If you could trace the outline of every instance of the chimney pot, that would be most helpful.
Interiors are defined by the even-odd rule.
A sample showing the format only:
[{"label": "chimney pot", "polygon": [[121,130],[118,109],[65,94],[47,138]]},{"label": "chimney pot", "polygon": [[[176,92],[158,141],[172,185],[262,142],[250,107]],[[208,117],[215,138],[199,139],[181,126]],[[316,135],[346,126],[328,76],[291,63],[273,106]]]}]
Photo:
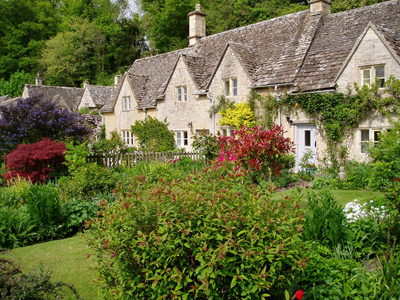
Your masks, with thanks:
[{"label": "chimney pot", "polygon": [[36,86],[42,86],[42,79],[39,75],[35,78],[35,82]]},{"label": "chimney pot", "polygon": [[308,1],[310,5],[310,10],[311,14],[317,14],[322,13],[323,15],[327,15],[331,13],[331,0],[308,0]]},{"label": "chimney pot", "polygon": [[114,85],[116,88],[119,84],[121,79],[121,75],[115,75],[114,78]]}]

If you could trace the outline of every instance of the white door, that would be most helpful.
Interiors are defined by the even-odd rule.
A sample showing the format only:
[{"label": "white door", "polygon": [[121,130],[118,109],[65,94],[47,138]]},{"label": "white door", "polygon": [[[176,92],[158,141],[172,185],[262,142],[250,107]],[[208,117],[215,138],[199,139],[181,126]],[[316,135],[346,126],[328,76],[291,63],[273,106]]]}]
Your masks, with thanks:
[{"label": "white door", "polygon": [[312,150],[313,156],[309,161],[309,163],[313,163],[317,166],[317,154],[316,135],[317,131],[315,125],[294,125],[296,126],[295,130],[296,160],[295,172],[300,172],[299,163],[301,159],[306,152]]}]

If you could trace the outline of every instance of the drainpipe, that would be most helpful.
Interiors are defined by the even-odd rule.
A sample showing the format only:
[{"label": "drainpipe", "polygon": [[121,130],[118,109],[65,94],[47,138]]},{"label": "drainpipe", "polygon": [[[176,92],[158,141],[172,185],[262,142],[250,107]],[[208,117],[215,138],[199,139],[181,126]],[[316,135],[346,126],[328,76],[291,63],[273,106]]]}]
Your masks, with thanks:
[{"label": "drainpipe", "polygon": [[[279,103],[278,114],[278,124],[280,127],[281,123],[281,106]],[[274,87],[275,91],[277,94],[277,101],[280,103],[281,100],[279,91],[278,90],[278,85],[274,85],[276,86]]]},{"label": "drainpipe", "polygon": [[[213,109],[212,112],[212,121],[213,131],[213,135],[215,135],[215,113]],[[213,99],[210,95],[210,93],[205,94],[207,95],[207,98],[211,100],[212,106],[214,109],[215,102],[214,97]]]}]

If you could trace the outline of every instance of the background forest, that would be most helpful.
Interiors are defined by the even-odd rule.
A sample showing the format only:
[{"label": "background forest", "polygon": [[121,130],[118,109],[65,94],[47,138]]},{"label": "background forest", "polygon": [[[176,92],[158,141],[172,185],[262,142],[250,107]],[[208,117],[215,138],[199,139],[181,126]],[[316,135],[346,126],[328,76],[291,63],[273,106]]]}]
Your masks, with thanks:
[{"label": "background forest", "polygon": [[[308,9],[307,1],[303,0],[22,0],[0,0],[0,76],[0,95],[8,95],[16,97],[21,95],[24,84],[33,83],[36,75],[39,71],[45,85],[80,86],[85,79],[96,85],[113,85],[112,76],[117,73],[122,73],[128,69],[135,59],[178,49],[188,45],[188,12],[193,11],[196,3],[201,3],[203,11],[207,14],[207,35],[218,33],[223,31],[294,12]],[[332,0],[332,13],[386,1],[384,0]]]}]

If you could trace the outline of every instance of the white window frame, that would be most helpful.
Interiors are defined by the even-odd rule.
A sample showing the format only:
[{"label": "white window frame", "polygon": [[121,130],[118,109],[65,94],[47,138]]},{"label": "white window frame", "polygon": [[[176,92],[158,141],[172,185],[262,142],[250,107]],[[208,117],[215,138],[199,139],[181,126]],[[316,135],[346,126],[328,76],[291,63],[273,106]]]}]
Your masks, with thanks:
[{"label": "white window frame", "polygon": [[177,95],[176,100],[178,102],[186,102],[188,101],[187,86],[178,86],[177,88],[176,86],[176,91]]},{"label": "white window frame", "polygon": [[224,96],[228,97],[231,96],[238,96],[238,79],[236,78],[231,78],[227,79],[224,79]]},{"label": "white window frame", "polygon": [[176,146],[179,148],[185,148],[189,146],[189,134],[187,130],[180,130],[176,131]]},{"label": "white window frame", "polygon": [[[384,84],[386,81],[386,66],[384,65],[372,65],[374,66],[369,66],[361,67],[360,70],[360,77],[361,85],[367,85],[369,86],[377,80],[378,80],[379,89],[380,88],[384,88]],[[383,69],[383,76],[377,76],[378,70],[379,69]],[[365,73],[367,70],[369,73],[369,78]]]},{"label": "white window frame", "polygon": [[122,130],[121,132],[121,136],[122,140],[126,145],[130,146],[134,146],[134,134],[129,130]]},{"label": "white window frame", "polygon": [[130,96],[124,96],[123,99],[123,110],[131,110],[131,100]]},{"label": "white window frame", "polygon": [[360,129],[360,153],[362,154],[366,154],[368,151],[370,140],[370,129]]},{"label": "white window frame", "polygon": [[237,96],[238,94],[238,82],[237,78],[233,78],[235,79],[232,79],[232,96]]}]

